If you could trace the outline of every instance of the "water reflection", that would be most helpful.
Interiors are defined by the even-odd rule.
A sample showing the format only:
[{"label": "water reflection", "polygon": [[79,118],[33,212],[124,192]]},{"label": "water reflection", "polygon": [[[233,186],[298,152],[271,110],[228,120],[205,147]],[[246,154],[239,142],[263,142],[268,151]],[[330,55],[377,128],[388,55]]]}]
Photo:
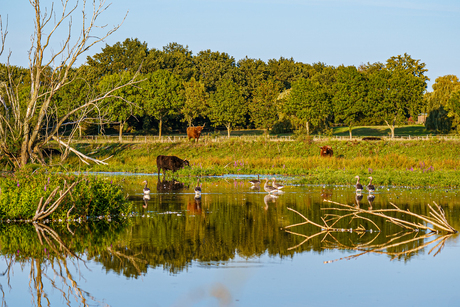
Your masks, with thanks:
[{"label": "water reflection", "polygon": [[363,194],[359,193],[356,193],[355,198],[356,207],[359,208],[360,208],[360,203],[363,198]]},{"label": "water reflection", "polygon": [[187,205],[187,211],[189,215],[200,215],[202,214],[201,201],[201,195],[198,197],[194,197],[193,200],[190,200]]},{"label": "water reflection", "polygon": [[169,181],[165,180],[159,181],[157,183],[157,191],[160,192],[167,192],[178,191],[185,188],[187,188],[189,187],[183,184],[185,183],[182,183],[174,179],[173,179]]},{"label": "water reflection", "polygon": [[[362,255],[371,254],[408,261],[420,254],[438,254],[452,235],[440,235],[426,231],[401,231],[401,227],[383,221],[370,218],[358,220],[354,216],[335,222],[325,217],[325,208],[329,208],[328,214],[339,215],[344,213],[325,200],[344,203],[364,211],[376,211],[391,208],[390,202],[396,202],[401,209],[421,214],[430,214],[426,204],[435,198],[446,213],[447,219],[458,224],[460,219],[460,202],[454,195],[445,202],[446,194],[425,194],[415,195],[415,191],[396,191],[384,194],[379,188],[379,193],[367,196],[369,208],[363,200],[364,195],[355,193],[354,187],[319,187],[291,186],[283,193],[275,195],[248,189],[247,179],[233,181],[202,179],[205,193],[198,197],[194,197],[195,177],[181,183],[176,180],[159,182],[156,190],[140,198],[139,179],[134,180],[131,195],[138,195],[134,200],[134,212],[127,225],[101,221],[95,224],[73,225],[60,224],[55,228],[45,225],[14,225],[0,224],[0,235],[1,255],[10,263],[20,263],[24,269],[33,270],[31,285],[38,307],[57,288],[44,273],[57,271],[63,283],[54,295],[65,293],[86,293],[79,299],[83,305],[97,301],[89,289],[82,289],[81,283],[73,277],[76,273],[84,278],[86,273],[79,270],[71,273],[69,266],[84,269],[87,259],[98,266],[101,275],[112,272],[130,279],[141,277],[156,268],[175,274],[184,273],[193,265],[206,267],[218,263],[215,267],[222,267],[229,261],[237,257],[258,260],[261,255],[279,259],[297,257],[310,253],[323,255],[324,249],[346,251],[354,254],[340,259],[358,258]],[[291,212],[288,207],[293,208],[321,227],[305,224],[295,230],[297,235],[284,231],[287,226],[304,223],[304,218]],[[339,229],[332,231],[324,230],[329,226]],[[406,220],[416,222],[409,215]],[[7,269],[6,276],[14,272]],[[327,262],[336,260],[323,259]]]},{"label": "water reflection", "polygon": [[[1,276],[7,277],[3,281],[11,290],[14,283],[16,263],[20,265],[21,270],[28,270],[30,280],[28,284],[32,300],[36,306],[49,306],[53,302],[58,304],[74,305],[75,300],[84,307],[102,301],[94,297],[88,289],[83,289],[81,283],[82,272],[86,269],[86,261],[81,257],[85,252],[89,256],[94,253],[100,255],[111,248],[110,242],[115,243],[117,237],[122,229],[118,223],[109,223],[101,221],[97,225],[90,223],[83,225],[70,225],[54,227],[40,223],[19,225],[15,224],[9,225],[0,225],[0,243],[2,247],[1,254],[8,266]],[[7,306],[8,298],[3,292],[2,306]],[[4,289],[5,284],[1,284],[0,289]]]},{"label": "water reflection", "polygon": [[369,209],[372,209],[373,208],[372,205],[375,199],[375,195],[373,194],[369,194],[367,197],[368,202],[369,206]]},{"label": "water reflection", "polygon": [[275,203],[277,198],[278,198],[278,196],[270,194],[267,194],[264,198],[264,202],[265,206],[264,209],[267,210],[268,210],[269,206],[268,205],[269,202]]},{"label": "water reflection", "polygon": [[150,195],[144,195],[143,197],[143,201],[144,203],[143,208],[147,208],[148,204],[148,202],[150,199]]}]

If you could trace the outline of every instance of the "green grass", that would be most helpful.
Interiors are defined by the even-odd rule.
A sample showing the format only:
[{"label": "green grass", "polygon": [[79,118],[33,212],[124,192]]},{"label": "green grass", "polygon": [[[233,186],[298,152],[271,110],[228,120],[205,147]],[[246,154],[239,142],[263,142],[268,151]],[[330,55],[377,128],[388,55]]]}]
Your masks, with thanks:
[{"label": "green grass", "polygon": [[[79,144],[77,149],[87,153],[92,152],[91,156],[102,159],[112,156],[108,161],[108,166],[98,165],[86,166],[73,156],[68,162],[67,169],[99,171],[121,171],[137,173],[156,173],[156,155],[173,155],[189,160],[192,167],[179,172],[174,176],[187,176],[237,174],[272,174],[302,176],[304,182],[316,183],[351,184],[355,175],[365,176],[369,174],[376,174],[376,184],[423,186],[446,186],[453,187],[460,186],[460,142],[453,140],[428,140],[384,141],[369,142],[363,141],[314,141],[270,142],[263,138],[247,141],[236,139],[226,140],[217,143],[201,141],[197,144],[185,141],[173,143],[87,145]],[[332,146],[335,155],[331,158],[322,158],[319,154],[319,147],[326,144]]]}]

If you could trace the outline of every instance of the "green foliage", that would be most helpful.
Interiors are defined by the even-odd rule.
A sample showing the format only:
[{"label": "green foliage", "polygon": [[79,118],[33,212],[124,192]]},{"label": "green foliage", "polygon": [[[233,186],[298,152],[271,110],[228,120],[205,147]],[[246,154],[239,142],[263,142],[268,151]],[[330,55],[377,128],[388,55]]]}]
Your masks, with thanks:
[{"label": "green foliage", "polygon": [[148,54],[147,44],[145,42],[141,43],[137,38],[133,39],[127,38],[125,41],[116,43],[112,46],[107,45],[101,50],[103,51],[92,56],[87,56],[87,64],[89,67],[92,75],[98,78],[106,75],[119,74],[128,71],[132,73],[137,71]]},{"label": "green foliage", "polygon": [[239,88],[233,81],[225,79],[219,84],[215,93],[211,94],[209,101],[209,111],[208,116],[213,123],[214,126],[225,125],[228,132],[228,136],[229,138],[231,129],[237,125],[245,122],[245,116],[247,113],[247,107]]},{"label": "green foliage", "polygon": [[452,120],[453,119],[448,116],[448,112],[443,108],[445,107],[441,105],[436,109],[432,109],[426,119],[425,124],[426,129],[429,130],[433,131],[437,133],[447,133],[451,130],[452,126]]},{"label": "green foliage", "polygon": [[262,81],[258,87],[256,88],[252,102],[249,105],[249,110],[251,117],[252,122],[258,127],[268,129],[272,128],[274,124],[278,121],[278,115],[280,111],[279,102],[277,99],[279,95],[279,85],[272,81]]},{"label": "green foliage", "polygon": [[399,69],[392,71],[383,69],[376,71],[369,76],[369,86],[368,103],[370,107],[369,113],[376,117],[382,119],[391,128],[393,133],[396,125],[404,124],[411,115],[413,118],[417,117],[422,108],[423,100],[423,93],[426,86],[425,82],[404,70]]},{"label": "green foliage", "polygon": [[183,85],[179,77],[165,70],[160,70],[148,75],[146,80],[141,83],[143,102],[143,107],[146,114],[153,117],[159,121],[159,134],[161,138],[162,122],[169,116],[178,115],[180,110],[184,103],[185,98],[184,95]]},{"label": "green foliage", "polygon": [[342,66],[337,69],[336,82],[333,87],[334,89],[334,97],[332,98],[334,109],[335,122],[342,122],[349,126],[351,137],[351,128],[364,118],[369,112],[369,108],[367,102],[367,94],[368,90],[367,85],[368,81],[364,74],[359,72],[354,66],[348,66],[346,67]]},{"label": "green foliage", "polygon": [[[108,113],[109,121],[126,122],[130,116],[137,114],[141,114],[142,111],[139,104],[142,100],[138,86],[127,86],[120,89],[115,90],[111,96],[105,99],[105,108]],[[104,76],[99,83],[99,90],[102,92],[116,88],[121,85],[126,83],[134,77],[134,74],[127,72],[122,72]]]},{"label": "green foliage", "polygon": [[183,106],[180,111],[184,117],[184,120],[187,121],[189,127],[192,126],[192,122],[196,117],[204,115],[206,111],[208,95],[205,89],[204,84],[195,80],[193,77],[189,82],[184,82],[185,92],[185,102]]},{"label": "green foliage", "polygon": [[[67,254],[65,250],[59,250],[55,248],[54,238],[49,237],[50,241],[39,239],[37,230],[31,223],[21,224],[11,223],[13,224],[0,223],[0,244],[2,245],[1,254],[7,256],[15,256],[15,260],[20,262],[24,261],[28,261],[32,258],[43,261],[53,259],[62,259],[63,254]],[[74,235],[70,233],[65,225],[57,223],[45,226],[51,228],[59,237],[69,250],[78,255],[85,253],[91,255],[102,252],[107,250],[107,246],[115,245],[123,231],[129,223],[106,222],[102,220],[97,222],[92,222],[81,224],[76,227],[72,226]],[[48,236],[44,231],[43,235]]]},{"label": "green foliage", "polygon": [[[32,171],[26,168],[11,175],[0,179],[0,186],[1,190],[0,201],[0,217],[4,219],[30,219],[34,216],[41,197],[44,203],[54,189],[65,191],[73,182],[77,181],[78,183],[55,212],[50,215],[49,219],[67,219],[67,213],[74,206],[68,215],[72,218],[91,216],[126,214],[130,211],[130,203],[126,201],[124,193],[120,187],[98,177],[88,177],[72,175],[67,175],[40,170]],[[55,195],[53,202],[59,197]]]},{"label": "green foliage", "polygon": [[388,58],[386,65],[386,69],[392,72],[395,71],[404,71],[409,74],[419,79],[424,84],[426,89],[426,81],[430,81],[428,77],[423,75],[429,70],[425,68],[427,65],[419,60],[412,59],[411,56],[406,53],[402,56],[400,55],[396,56],[392,56],[389,60]]},{"label": "green foliage", "polygon": [[292,89],[285,106],[285,110],[287,114],[295,116],[302,124],[306,124],[307,133],[310,133],[309,125],[312,124],[315,128],[325,124],[327,120],[331,115],[332,111],[331,98],[326,87],[320,83],[309,79],[301,79],[292,83]]},{"label": "green foliage", "polygon": [[235,69],[236,66],[235,59],[224,52],[213,52],[209,49],[207,50],[201,51],[195,56],[194,61],[197,71],[197,80],[201,81],[205,85],[207,92],[211,93],[217,90],[218,84],[224,79],[234,79]]}]

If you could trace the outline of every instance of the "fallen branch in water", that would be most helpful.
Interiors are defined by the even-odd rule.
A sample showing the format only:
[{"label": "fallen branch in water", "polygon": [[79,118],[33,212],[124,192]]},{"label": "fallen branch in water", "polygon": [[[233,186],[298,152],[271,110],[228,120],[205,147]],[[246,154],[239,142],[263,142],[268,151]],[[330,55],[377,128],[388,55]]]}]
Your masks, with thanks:
[{"label": "fallen branch in water", "polygon": [[[347,217],[353,216],[353,218],[365,219],[371,222],[371,220],[361,215],[361,214],[365,214],[382,218],[390,222],[403,228],[415,231],[418,230],[428,230],[434,232],[442,231],[448,233],[455,233],[459,232],[449,224],[441,207],[434,202],[435,208],[434,208],[428,204],[430,216],[426,216],[414,213],[408,210],[402,210],[394,204],[390,203],[395,209],[364,210],[357,206],[352,206],[328,200],[324,201],[340,206],[337,208],[322,208],[322,210],[331,210],[349,212],[347,215],[335,215],[329,214],[325,217],[331,217],[328,221],[334,221],[333,225],[339,221]],[[406,215],[408,215],[427,223],[425,225],[420,222],[411,222],[398,218],[387,215],[387,213],[400,213]]]},{"label": "fallen branch in water", "polygon": [[[433,244],[438,243],[427,253],[430,254],[436,249],[435,256],[441,251],[444,246],[447,239],[457,232],[448,222],[441,207],[434,202],[434,206],[428,205],[429,209],[429,216],[414,213],[407,210],[402,210],[392,203],[393,209],[366,210],[362,209],[358,206],[352,206],[335,202],[328,200],[324,201],[337,205],[339,207],[327,208],[322,208],[322,210],[333,210],[337,212],[343,212],[343,214],[326,214],[325,218],[321,217],[323,224],[319,224],[310,220],[296,210],[289,208],[286,209],[294,212],[304,219],[304,222],[291,225],[285,227],[286,232],[305,238],[302,242],[288,249],[289,250],[297,248],[317,236],[324,235],[322,239],[322,248],[329,249],[335,249],[335,248],[359,251],[362,253],[338,259],[324,262],[329,263],[341,260],[348,260],[356,258],[369,253],[386,254],[393,258],[409,255]],[[358,219],[364,220],[373,224],[377,229],[376,235],[368,242],[356,245],[342,244],[333,234],[340,233],[346,232],[359,234],[363,234],[367,232],[373,233],[372,229],[367,230],[361,225],[355,229],[351,228],[347,229],[334,227],[337,223],[347,217],[351,221]],[[377,217],[403,228],[403,231],[391,237],[383,244],[375,244],[373,243],[381,233],[379,228],[376,223],[371,219]],[[309,236],[287,230],[287,229],[307,224],[313,225],[321,230]],[[401,248],[418,242],[422,242],[417,246],[407,250],[403,250],[399,252],[388,251],[388,249]],[[440,232],[446,233],[426,243],[425,240]],[[403,219],[404,216],[409,216],[418,219],[418,222],[411,222]],[[399,213],[403,217],[398,217],[389,216],[388,213]],[[405,236],[414,234],[414,238],[404,239]],[[418,230],[427,230],[431,232],[423,234]],[[325,240],[330,237],[332,241]],[[426,222],[425,226],[422,222]]]},{"label": "fallen branch in water", "polygon": [[[61,187],[56,187],[46,200],[44,204],[43,203],[43,197],[40,198],[40,201],[35,213],[35,215],[32,220],[34,221],[41,220],[53,213],[59,206],[64,199],[67,194],[72,190],[74,186],[76,186],[79,182],[75,181],[77,182],[72,183],[65,192],[59,191],[60,197],[51,205],[45,211],[45,209],[50,203],[60,188]],[[64,183],[64,188],[65,190],[66,183]]]}]

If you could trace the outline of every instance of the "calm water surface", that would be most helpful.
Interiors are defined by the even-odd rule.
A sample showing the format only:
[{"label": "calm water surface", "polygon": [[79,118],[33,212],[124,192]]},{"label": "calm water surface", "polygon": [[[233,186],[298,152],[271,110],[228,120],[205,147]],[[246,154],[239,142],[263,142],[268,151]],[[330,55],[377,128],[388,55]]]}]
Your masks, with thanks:
[{"label": "calm water surface", "polygon": [[[303,222],[303,218],[286,208],[292,208],[319,225],[326,213],[344,214],[337,210],[326,211],[321,209],[338,207],[322,200],[327,199],[356,206],[358,202],[352,186],[297,186],[290,184],[289,178],[278,177],[278,181],[286,184],[285,192],[273,199],[262,189],[252,189],[246,176],[203,177],[202,196],[197,200],[194,195],[195,179],[185,182],[170,181],[158,184],[155,176],[126,176],[122,183],[136,205],[127,225],[105,219],[80,225],[60,223],[40,225],[1,224],[1,285],[3,305],[14,306],[245,306],[436,306],[459,306],[458,279],[460,271],[460,245],[457,235],[446,237],[436,234],[405,232],[399,227],[378,219],[346,221],[336,224],[340,231],[320,234],[321,229],[311,225],[296,226],[286,231],[285,226]],[[458,190],[422,190],[379,187],[371,204],[373,209],[390,208],[390,202],[416,213],[428,214],[428,204],[435,202],[443,208],[451,225],[460,230],[460,195]],[[150,199],[143,198],[141,182],[147,178],[151,189]],[[369,206],[368,194],[364,193],[359,205],[366,210]],[[363,232],[341,230],[364,228]]]}]

